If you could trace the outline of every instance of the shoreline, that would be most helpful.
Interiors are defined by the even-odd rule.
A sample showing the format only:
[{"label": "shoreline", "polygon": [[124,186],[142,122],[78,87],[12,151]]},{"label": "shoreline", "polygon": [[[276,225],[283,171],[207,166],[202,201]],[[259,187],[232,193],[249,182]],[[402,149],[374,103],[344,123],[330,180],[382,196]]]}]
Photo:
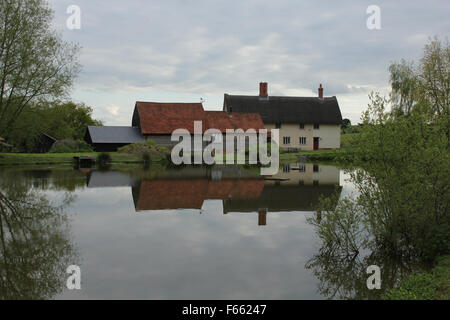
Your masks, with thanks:
[{"label": "shoreline", "polygon": [[[30,153],[0,153],[0,166],[29,165],[51,165],[74,164],[74,156],[86,155],[96,157],[101,153],[99,152],[91,152],[81,153],[38,153],[34,154]],[[306,162],[317,161],[348,161],[351,157],[351,152],[345,149],[336,149],[332,150],[326,150],[304,151],[287,153],[287,152],[280,153],[280,163],[286,163],[299,162],[300,158]],[[144,161],[141,155],[133,154],[127,154],[114,152],[110,152],[111,160],[112,163],[123,164],[144,164]],[[157,163],[166,160],[162,157],[158,156],[151,159],[151,162]]]}]

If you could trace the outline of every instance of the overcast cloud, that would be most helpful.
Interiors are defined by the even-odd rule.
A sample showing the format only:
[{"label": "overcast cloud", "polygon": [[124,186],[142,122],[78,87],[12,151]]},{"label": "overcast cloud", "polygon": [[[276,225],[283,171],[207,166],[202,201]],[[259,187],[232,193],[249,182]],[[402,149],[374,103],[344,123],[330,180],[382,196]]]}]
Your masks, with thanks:
[{"label": "overcast cloud", "polygon": [[[94,106],[94,115],[109,125],[129,125],[135,101],[174,101],[197,102],[203,97],[205,109],[221,110],[224,93],[239,94],[257,94],[259,81],[269,82],[269,95],[293,95],[316,96],[319,83],[323,83],[325,96],[337,96],[343,115],[356,122],[368,102],[367,96],[370,91],[388,92],[388,63],[402,59],[417,60],[428,37],[436,35],[444,38],[449,36],[450,1],[366,1],[223,1],[189,0],[182,1],[52,0],[56,16],[56,26],[67,40],[79,43],[83,47],[80,58],[83,70],[74,87],[72,99]],[[68,5],[78,5],[81,10],[81,30],[68,30],[66,26]],[[381,30],[368,30],[366,8],[373,4],[381,7]]]}]

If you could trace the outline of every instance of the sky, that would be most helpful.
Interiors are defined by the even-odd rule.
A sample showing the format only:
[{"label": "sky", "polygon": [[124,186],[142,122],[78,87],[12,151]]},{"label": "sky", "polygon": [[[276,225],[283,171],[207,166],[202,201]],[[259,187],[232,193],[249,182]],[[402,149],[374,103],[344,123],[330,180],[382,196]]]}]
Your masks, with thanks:
[{"label": "sky", "polygon": [[[343,117],[359,123],[361,113],[369,104],[368,94],[373,91],[389,95],[389,64],[403,59],[418,61],[429,37],[438,36],[443,39],[450,34],[450,1],[359,1],[322,1],[210,0],[146,1],[126,0],[49,0],[55,11],[54,25],[65,40],[79,44],[82,48],[80,54],[82,70],[73,87],[71,97],[74,102],[81,102],[93,107],[94,117],[103,121],[105,125],[130,125],[135,101],[188,102],[202,102],[206,110],[222,110],[224,93],[258,95],[260,81],[268,82],[269,95],[296,96],[317,96],[317,87],[322,83],[325,96],[337,96]],[[80,29],[69,29],[66,24],[72,13],[66,11],[71,4],[80,8]],[[366,23],[374,14],[366,11],[371,4],[380,8],[380,29],[369,29]]]}]

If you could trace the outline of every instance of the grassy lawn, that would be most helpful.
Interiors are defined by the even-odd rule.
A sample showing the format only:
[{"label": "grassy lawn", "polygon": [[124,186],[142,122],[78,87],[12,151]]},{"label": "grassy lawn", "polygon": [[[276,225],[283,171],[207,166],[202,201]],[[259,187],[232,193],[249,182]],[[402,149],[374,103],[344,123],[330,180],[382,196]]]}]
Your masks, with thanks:
[{"label": "grassy lawn", "polygon": [[[87,155],[96,157],[99,153],[95,152],[82,152],[78,153],[46,153],[38,154],[16,153],[0,153],[0,165],[6,165],[39,164],[69,164],[73,163],[73,157],[81,155]],[[112,162],[123,163],[137,163],[142,162],[142,158],[138,155],[128,154],[122,154],[115,152],[110,153]]]},{"label": "grassy lawn", "polygon": [[[280,163],[297,162],[300,155],[306,156],[308,160],[315,161],[342,160],[351,157],[351,149],[357,142],[357,134],[341,134],[341,149],[306,151],[287,153],[282,152],[280,155]],[[96,157],[99,153],[97,152],[80,152],[78,153],[46,153],[38,154],[16,153],[0,153],[0,165],[12,165],[35,164],[69,164],[73,163],[73,157],[84,154]],[[113,163],[142,163],[142,157],[134,154],[111,152],[110,155]],[[153,158],[152,161],[158,162],[160,159]]]}]

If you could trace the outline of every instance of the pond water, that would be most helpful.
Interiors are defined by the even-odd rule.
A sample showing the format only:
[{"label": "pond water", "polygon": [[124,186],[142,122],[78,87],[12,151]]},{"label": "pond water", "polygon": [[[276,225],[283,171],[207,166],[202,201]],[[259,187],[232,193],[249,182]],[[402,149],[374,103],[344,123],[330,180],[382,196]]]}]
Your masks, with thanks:
[{"label": "pond water", "polygon": [[[355,191],[343,170],[331,165],[295,163],[283,166],[278,174],[269,180],[259,176],[257,170],[238,167],[186,167],[177,169],[126,167],[112,168],[106,170],[59,167],[13,167],[0,169],[2,246],[0,258],[0,298],[93,299],[318,299],[329,298],[320,270],[306,267],[321,247],[312,225],[306,223],[306,217],[315,215],[314,209],[320,198],[338,192],[342,196]],[[67,290],[66,285],[66,267],[73,264],[81,267],[81,290]]]}]

